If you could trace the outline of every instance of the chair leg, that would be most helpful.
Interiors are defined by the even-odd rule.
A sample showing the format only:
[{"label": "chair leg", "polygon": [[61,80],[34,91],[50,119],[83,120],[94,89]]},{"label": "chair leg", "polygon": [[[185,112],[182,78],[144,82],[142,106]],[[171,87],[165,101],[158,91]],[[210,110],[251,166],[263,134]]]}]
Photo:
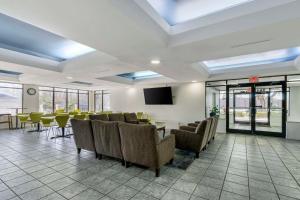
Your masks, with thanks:
[{"label": "chair leg", "polygon": [[97,160],[98,156],[100,157],[100,154],[98,155],[96,151],[95,152],[95,157]]},{"label": "chair leg", "polygon": [[129,162],[128,162],[125,160],[124,159],[124,164],[126,168],[129,168]]},{"label": "chair leg", "polygon": [[80,154],[81,150],[81,148],[77,148],[77,153]]},{"label": "chair leg", "polygon": [[199,158],[199,152],[196,152],[196,153],[195,157],[198,158]]},{"label": "chair leg", "polygon": [[172,158],[169,162],[169,164],[172,164],[174,159]]},{"label": "chair leg", "polygon": [[98,159],[101,160],[102,158],[102,154],[98,154]]},{"label": "chair leg", "polygon": [[155,171],[156,177],[159,177],[160,175],[160,169],[156,169]]},{"label": "chair leg", "polygon": [[123,167],[124,165],[125,167],[125,162],[123,158],[121,161]]}]

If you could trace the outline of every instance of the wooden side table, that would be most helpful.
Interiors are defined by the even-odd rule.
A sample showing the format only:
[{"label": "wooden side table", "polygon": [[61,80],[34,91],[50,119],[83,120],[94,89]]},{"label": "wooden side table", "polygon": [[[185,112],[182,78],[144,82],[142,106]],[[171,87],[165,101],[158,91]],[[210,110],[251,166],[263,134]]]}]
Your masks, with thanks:
[{"label": "wooden side table", "polygon": [[1,118],[0,124],[8,124],[9,126],[10,131],[13,127],[12,121],[12,117],[11,114],[0,114],[0,118],[4,117],[8,117],[7,118],[6,120],[2,120]]}]

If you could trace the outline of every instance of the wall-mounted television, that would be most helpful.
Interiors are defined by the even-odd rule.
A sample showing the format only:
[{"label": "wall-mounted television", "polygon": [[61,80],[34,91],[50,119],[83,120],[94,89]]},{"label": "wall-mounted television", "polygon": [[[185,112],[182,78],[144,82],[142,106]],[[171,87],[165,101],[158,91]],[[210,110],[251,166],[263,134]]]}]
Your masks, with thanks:
[{"label": "wall-mounted television", "polygon": [[172,93],[171,87],[160,87],[158,88],[144,88],[144,92],[145,104],[148,105],[169,105],[173,104]]}]

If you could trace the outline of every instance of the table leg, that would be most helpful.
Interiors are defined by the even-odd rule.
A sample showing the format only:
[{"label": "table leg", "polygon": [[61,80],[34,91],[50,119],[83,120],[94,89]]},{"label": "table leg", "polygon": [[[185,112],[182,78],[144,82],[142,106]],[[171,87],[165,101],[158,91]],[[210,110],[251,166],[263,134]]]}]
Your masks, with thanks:
[{"label": "table leg", "polygon": [[165,137],[165,133],[166,131],[164,127],[163,132],[163,139]]}]

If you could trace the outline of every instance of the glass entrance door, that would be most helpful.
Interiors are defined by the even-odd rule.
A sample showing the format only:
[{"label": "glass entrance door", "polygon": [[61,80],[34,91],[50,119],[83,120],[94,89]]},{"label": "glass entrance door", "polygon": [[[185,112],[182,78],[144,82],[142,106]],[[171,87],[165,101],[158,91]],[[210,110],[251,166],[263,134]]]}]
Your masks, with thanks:
[{"label": "glass entrance door", "polygon": [[227,98],[226,101],[226,126],[227,132],[247,133],[265,135],[284,137],[285,136],[286,128],[285,122],[286,122],[286,82],[264,82],[262,83],[248,83],[236,85],[228,85],[226,89]]}]

